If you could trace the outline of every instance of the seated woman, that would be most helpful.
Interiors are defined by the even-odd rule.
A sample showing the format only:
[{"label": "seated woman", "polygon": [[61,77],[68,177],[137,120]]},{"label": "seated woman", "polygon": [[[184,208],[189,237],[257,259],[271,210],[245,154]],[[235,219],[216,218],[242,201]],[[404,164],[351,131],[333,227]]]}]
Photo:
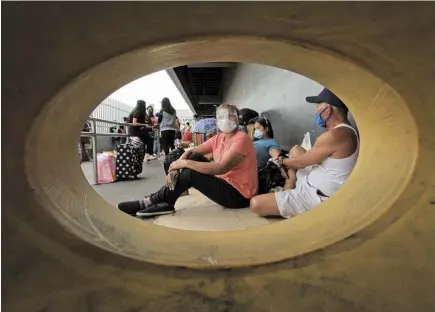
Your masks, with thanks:
[{"label": "seated woman", "polygon": [[280,145],[273,139],[274,135],[272,126],[269,120],[265,117],[259,117],[255,122],[255,128],[254,137],[258,140],[254,142],[254,146],[256,150],[257,158],[257,166],[260,167],[264,166],[270,158],[277,158],[281,152]]},{"label": "seated woman", "polygon": [[[217,108],[217,125],[221,132],[204,143],[185,152],[178,160],[171,164],[167,178],[167,186],[163,186],[160,190],[140,200],[121,203],[117,205],[118,209],[128,214],[146,217],[175,213],[174,205],[182,193],[193,187],[218,204],[227,208],[244,208],[249,206],[250,199],[257,194],[258,184],[258,178],[256,162],[256,152],[251,139],[246,133],[238,130],[238,109],[231,105],[224,104]],[[204,155],[212,153],[214,162],[207,162]],[[172,178],[177,177],[175,184]]]}]

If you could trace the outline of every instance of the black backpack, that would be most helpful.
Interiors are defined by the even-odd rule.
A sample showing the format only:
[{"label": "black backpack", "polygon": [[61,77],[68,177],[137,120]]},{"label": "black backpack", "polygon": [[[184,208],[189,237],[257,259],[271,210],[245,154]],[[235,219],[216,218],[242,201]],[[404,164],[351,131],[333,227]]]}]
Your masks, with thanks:
[{"label": "black backpack", "polygon": [[285,184],[285,180],[281,173],[281,169],[274,163],[269,160],[266,164],[258,169],[259,190],[259,194],[266,194],[270,192],[270,190],[276,187],[283,187]]}]

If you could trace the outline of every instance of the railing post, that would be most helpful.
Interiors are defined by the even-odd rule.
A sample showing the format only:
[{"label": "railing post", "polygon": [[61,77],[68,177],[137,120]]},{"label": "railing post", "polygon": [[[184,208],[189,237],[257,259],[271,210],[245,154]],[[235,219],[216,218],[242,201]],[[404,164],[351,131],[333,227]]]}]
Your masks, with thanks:
[{"label": "railing post", "polygon": [[92,131],[94,135],[92,137],[93,158],[93,164],[94,180],[94,184],[96,185],[100,184],[98,182],[98,172],[97,153],[97,145],[96,126],[96,121],[94,120],[92,120]]}]

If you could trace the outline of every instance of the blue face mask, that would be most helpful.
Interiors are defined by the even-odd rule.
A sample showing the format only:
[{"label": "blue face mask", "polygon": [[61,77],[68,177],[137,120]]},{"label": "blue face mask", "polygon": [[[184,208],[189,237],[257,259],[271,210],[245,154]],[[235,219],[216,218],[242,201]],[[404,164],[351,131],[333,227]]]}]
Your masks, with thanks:
[{"label": "blue face mask", "polygon": [[329,118],[330,118],[331,114],[329,114],[329,116],[324,119],[322,119],[321,114],[329,107],[327,106],[318,113],[315,114],[315,118],[316,122],[320,127],[325,128],[326,128],[326,123]]},{"label": "blue face mask", "polygon": [[262,131],[257,129],[254,131],[254,137],[257,139],[262,139],[263,137],[264,136]]}]

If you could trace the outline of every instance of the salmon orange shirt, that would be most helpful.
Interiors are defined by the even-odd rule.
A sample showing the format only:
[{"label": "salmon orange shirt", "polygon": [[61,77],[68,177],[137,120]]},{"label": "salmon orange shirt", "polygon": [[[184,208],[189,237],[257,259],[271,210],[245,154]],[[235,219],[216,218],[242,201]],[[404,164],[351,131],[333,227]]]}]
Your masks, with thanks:
[{"label": "salmon orange shirt", "polygon": [[257,166],[256,151],[254,147],[253,142],[249,136],[244,131],[238,131],[234,136],[227,140],[224,133],[220,133],[203,143],[205,145],[213,150],[213,158],[215,162],[219,162],[225,154],[230,151],[245,155],[245,157],[234,167],[228,172],[222,175],[216,176],[226,181],[239,191],[244,197],[249,199],[256,195],[258,190],[258,179]]}]

